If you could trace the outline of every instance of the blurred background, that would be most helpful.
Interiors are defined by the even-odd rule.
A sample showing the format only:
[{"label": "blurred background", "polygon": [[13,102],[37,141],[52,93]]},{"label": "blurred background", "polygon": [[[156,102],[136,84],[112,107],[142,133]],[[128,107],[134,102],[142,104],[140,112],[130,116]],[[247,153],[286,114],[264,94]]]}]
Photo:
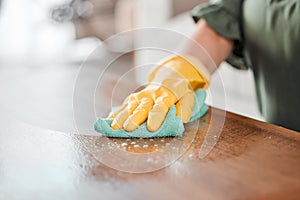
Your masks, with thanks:
[{"label": "blurred background", "polygon": [[[120,42],[111,44],[106,39],[121,32],[144,27],[158,27],[176,31],[187,36],[194,30],[195,26],[188,12],[196,5],[206,0],[189,0],[185,1],[175,0],[47,0],[0,0],[0,106],[2,114],[12,115],[23,121],[39,127],[66,132],[75,132],[76,128],[73,116],[73,97],[74,85],[81,65],[97,46],[104,45],[108,51],[121,52],[128,46],[132,45],[136,39],[134,35],[126,38],[120,38]],[[232,68],[227,63],[223,63],[219,69],[223,82],[224,88],[220,88],[217,84],[212,83],[213,91],[225,90],[226,100],[226,110],[262,120],[257,108],[253,79],[251,71],[240,71]],[[110,90],[120,77],[135,66],[151,62],[159,62],[165,55],[149,51],[144,51],[137,53],[126,53],[118,60],[107,74],[107,90]],[[128,79],[124,81],[124,85],[128,84],[137,85],[146,78],[146,73],[135,72]],[[101,68],[101,53],[86,62],[86,65],[93,69]],[[92,84],[87,76],[84,80],[86,89]],[[99,94],[104,103],[98,101],[98,105],[107,105],[100,91]],[[85,116],[85,106],[83,105],[79,112],[80,115]],[[119,100],[123,99],[127,94],[119,92]],[[87,98],[83,92],[80,98]]]}]

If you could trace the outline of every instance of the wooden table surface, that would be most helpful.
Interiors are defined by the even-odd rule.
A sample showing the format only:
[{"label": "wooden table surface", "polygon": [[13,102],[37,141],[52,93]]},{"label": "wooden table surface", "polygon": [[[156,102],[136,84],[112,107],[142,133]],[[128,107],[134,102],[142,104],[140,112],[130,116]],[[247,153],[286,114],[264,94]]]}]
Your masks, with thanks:
[{"label": "wooden table surface", "polygon": [[[137,139],[109,139],[104,137],[90,136],[84,136],[41,129],[8,117],[1,117],[0,148],[0,199],[145,199],[223,199],[300,199],[300,133],[230,113],[226,113],[225,124],[221,127],[222,132],[211,152],[204,158],[199,157],[199,152],[203,145],[204,139],[210,129],[212,132],[217,131],[212,122],[212,109],[208,114],[200,120],[186,126],[186,131],[183,138],[169,138],[149,140]],[[217,123],[222,116],[222,111],[215,110],[215,119]],[[129,171],[140,173],[127,173]]]}]

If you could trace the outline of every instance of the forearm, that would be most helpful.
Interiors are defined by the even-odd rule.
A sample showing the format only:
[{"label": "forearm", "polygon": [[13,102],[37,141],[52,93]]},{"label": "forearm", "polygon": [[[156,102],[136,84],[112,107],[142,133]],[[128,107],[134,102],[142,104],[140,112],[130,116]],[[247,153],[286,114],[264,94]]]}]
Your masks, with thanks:
[{"label": "forearm", "polygon": [[203,55],[203,51],[198,50],[202,47],[207,53],[211,58],[215,65],[214,67],[211,65],[206,65],[210,73],[214,72],[221,62],[225,60],[229,55],[233,48],[233,41],[225,38],[221,36],[217,33],[211,28],[209,26],[204,19],[200,19],[197,24],[197,28],[191,36],[191,40],[185,42],[182,49],[182,53],[190,55],[195,57],[199,59],[205,65],[204,59],[208,59]]}]

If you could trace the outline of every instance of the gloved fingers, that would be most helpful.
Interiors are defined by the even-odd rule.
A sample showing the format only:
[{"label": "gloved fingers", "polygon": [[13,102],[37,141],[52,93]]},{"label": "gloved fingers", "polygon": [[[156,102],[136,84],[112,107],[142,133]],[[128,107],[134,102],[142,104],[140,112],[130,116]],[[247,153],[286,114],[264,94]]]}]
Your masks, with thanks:
[{"label": "gloved fingers", "polygon": [[137,94],[132,94],[129,96],[127,110],[128,108],[128,113],[130,116],[137,107],[138,107],[140,99],[137,97]]},{"label": "gloved fingers", "polygon": [[[147,127],[149,131],[153,132],[158,130],[162,124],[166,116],[169,109],[172,105],[172,103],[169,98],[165,97],[167,98],[159,98],[155,103],[153,107],[149,113],[147,123]],[[174,102],[173,103],[174,105]]]},{"label": "gloved fingers", "polygon": [[126,97],[122,104],[122,105],[117,111],[113,113],[112,111],[107,118],[109,119],[113,119],[114,118],[128,106],[128,101],[130,97],[130,95]]},{"label": "gloved fingers", "polygon": [[122,108],[120,108],[114,113],[110,113],[108,117],[106,118],[111,119],[113,119],[114,118],[128,106],[128,103],[127,102],[125,103],[120,107]]},{"label": "gloved fingers", "polygon": [[139,104],[138,100],[135,96],[134,94],[132,95],[130,95],[128,99],[127,105],[124,109],[119,111],[118,113],[115,117],[111,125],[112,128],[116,130],[123,128],[124,123],[133,112],[138,105]]},{"label": "gloved fingers", "polygon": [[127,107],[125,107],[127,108],[122,111],[117,115],[116,116],[114,119],[111,124],[112,129],[117,130],[121,129],[122,128],[124,123],[129,116]]},{"label": "gloved fingers", "polygon": [[189,122],[191,115],[192,117],[192,112],[194,105],[194,93],[195,92],[191,91],[187,93],[176,103],[176,110],[177,116],[181,117],[182,120],[184,124],[185,123]]},{"label": "gloved fingers", "polygon": [[150,98],[146,98],[143,98],[140,103],[126,121],[125,121],[123,126],[126,131],[133,131],[137,128],[147,119],[149,111],[150,111],[154,103],[154,101]]}]

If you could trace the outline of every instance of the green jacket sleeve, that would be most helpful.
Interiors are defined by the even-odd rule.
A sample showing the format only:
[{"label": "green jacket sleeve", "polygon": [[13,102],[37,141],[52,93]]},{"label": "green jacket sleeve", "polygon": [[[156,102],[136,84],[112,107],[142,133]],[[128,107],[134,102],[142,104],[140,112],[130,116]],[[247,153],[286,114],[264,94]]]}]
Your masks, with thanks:
[{"label": "green jacket sleeve", "polygon": [[195,22],[202,18],[204,18],[210,27],[214,29],[217,33],[226,38],[234,40],[235,44],[234,49],[230,55],[227,60],[230,64],[239,69],[247,69],[248,67],[246,63],[243,51],[244,42],[243,38],[242,25],[242,19],[241,15],[242,7],[243,0],[221,0],[217,1],[211,1],[208,3],[201,4],[196,7],[192,10],[192,16]]}]

